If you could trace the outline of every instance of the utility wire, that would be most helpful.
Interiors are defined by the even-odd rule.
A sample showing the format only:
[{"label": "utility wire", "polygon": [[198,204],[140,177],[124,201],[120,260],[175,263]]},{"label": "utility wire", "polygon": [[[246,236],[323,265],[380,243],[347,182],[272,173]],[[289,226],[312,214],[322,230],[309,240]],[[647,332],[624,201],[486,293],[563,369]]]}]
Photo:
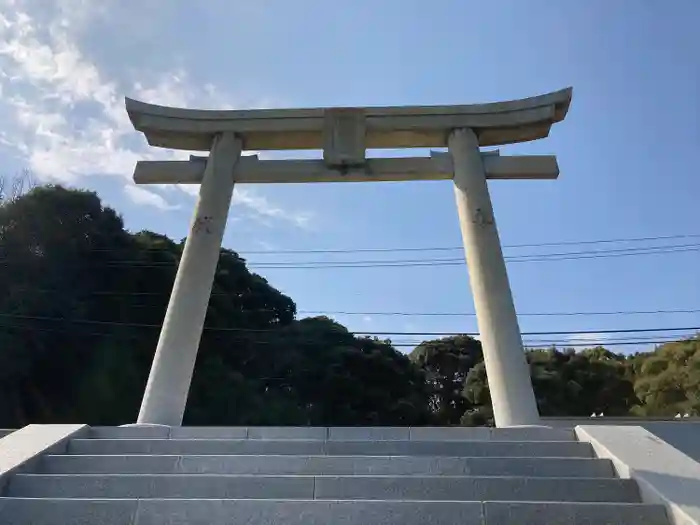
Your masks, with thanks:
[{"label": "utility wire", "polygon": [[[303,261],[258,263],[250,260],[248,264],[251,268],[272,269],[279,269],[292,268],[296,269],[315,268],[377,268],[386,267],[391,268],[413,266],[465,266],[464,257],[459,258],[391,260],[361,261]],[[601,259],[613,257],[622,257],[634,255],[649,255],[685,252],[700,251],[700,244],[682,245],[659,248],[639,248],[634,251],[612,250],[605,250],[586,252],[578,252],[525,255],[505,257],[505,261],[510,263],[559,261],[583,259]]]},{"label": "utility wire", "polygon": [[[136,323],[82,319],[68,319],[59,317],[26,315],[20,314],[0,313],[0,318],[19,319],[37,321],[62,322],[68,323],[110,326],[119,326],[137,328],[161,328],[161,324]],[[688,327],[641,328],[635,329],[594,329],[567,331],[522,332],[522,335],[556,335],[599,334],[633,333],[662,332],[695,331],[700,330],[700,326]],[[403,332],[381,331],[357,331],[352,335],[381,336],[388,336],[392,335],[403,336],[457,336],[461,335],[478,336],[478,333],[456,332]],[[279,333],[278,329],[256,329],[225,327],[205,327],[205,331],[225,332],[262,333]]]},{"label": "utility wire", "polygon": [[[436,247],[405,247],[383,248],[356,248],[334,249],[301,249],[279,250],[232,250],[240,253],[253,254],[306,254],[361,253],[408,252],[446,251],[463,250],[463,246],[440,246]],[[561,241],[504,245],[503,248],[512,248],[516,249],[523,248],[606,244],[610,243],[641,242],[681,239],[695,239],[700,238],[700,232],[691,234],[683,234],[659,236],[637,237],[571,241]],[[120,252],[124,249],[106,248],[96,248],[91,251],[100,252]],[[168,247],[154,248],[141,248],[147,251],[170,251]]]},{"label": "utility wire", "polygon": [[[628,344],[653,344],[675,342],[695,337],[695,334],[690,333],[688,334],[680,334],[676,337],[666,336],[622,338],[618,339],[584,340],[533,340],[529,339],[523,340],[523,346],[529,348],[566,347],[583,347],[588,348],[611,345]],[[409,346],[416,347],[428,342],[424,340],[410,341],[395,341],[392,339],[390,344],[393,346]]]},{"label": "utility wire", "polygon": [[[610,342],[606,341],[578,343],[570,343],[565,341],[559,342],[545,342],[539,343],[535,341],[525,342],[524,347],[528,349],[542,349],[546,347],[557,346],[568,348],[606,346],[640,345],[661,344],[672,342],[676,342],[678,338],[673,339],[635,340],[625,340]],[[29,331],[71,334],[75,334],[74,330],[51,328],[28,326],[4,325],[0,324],[0,328],[4,328],[10,330],[25,330]],[[286,334],[280,341],[275,341],[250,339],[240,340],[248,343],[257,344],[281,344],[288,343],[292,341]],[[85,336],[94,336],[98,337],[107,336],[113,337],[116,334],[107,332],[82,332],[76,335]],[[293,341],[297,344],[321,344],[332,343],[325,340],[311,340]],[[390,346],[398,348],[407,347],[416,347],[421,343],[389,343]],[[139,340],[139,337],[134,336],[130,336],[125,339]]]},{"label": "utility wire", "polygon": [[[346,261],[286,261],[264,262],[247,261],[248,267],[256,269],[316,269],[371,268],[418,267],[447,266],[465,266],[464,258],[372,260]],[[594,259],[629,256],[651,255],[694,252],[700,251],[700,244],[688,244],[663,247],[647,247],[643,248],[554,253],[548,254],[533,254],[505,257],[505,261],[510,263],[537,262],[549,262],[569,260]],[[116,260],[82,264],[66,264],[65,267],[81,267],[136,268],[160,268],[169,269],[177,267],[178,261],[157,262],[132,260],[121,261]],[[24,262],[0,259],[0,265],[24,265]]]},{"label": "utility wire", "polygon": [[[605,255],[640,254],[650,251],[661,250],[673,250],[685,248],[700,248],[700,244],[696,243],[692,244],[687,244],[673,245],[661,247],[646,247],[619,249],[601,250],[594,250],[537,254],[530,254],[506,257],[505,260],[512,261],[523,260],[533,258],[551,257],[555,258],[557,257]],[[464,257],[452,257],[454,258],[410,259],[385,259],[344,261],[286,261],[265,262],[247,261],[249,264],[258,266],[267,265],[282,265],[290,264],[294,265],[303,264],[361,264],[384,263],[410,263],[433,262],[437,263],[448,262],[458,262],[464,265]]]},{"label": "utility wire", "polygon": [[[628,315],[688,314],[695,313],[700,313],[700,308],[690,309],[650,310],[622,310],[579,312],[518,312],[518,317],[550,317],[583,316]],[[305,315],[363,315],[386,316],[421,317],[473,317],[477,314],[473,312],[405,312],[395,311],[381,312],[377,311],[363,312],[340,310],[297,310],[297,313]],[[119,290],[86,291],[85,295],[100,296],[131,297],[170,297],[170,291],[162,292],[135,292]],[[22,293],[63,294],[64,290],[41,288],[12,288],[13,291]],[[279,311],[271,308],[253,308],[248,312],[243,310],[239,313],[272,312]],[[129,308],[156,308],[161,305],[143,304],[130,304]],[[211,297],[231,297],[234,293],[218,292],[212,292]]]},{"label": "utility wire", "polygon": [[[558,337],[536,338],[526,338],[527,343],[548,344],[582,343],[587,344],[598,341],[603,342],[615,342],[645,340],[656,340],[660,338],[672,338],[675,340],[679,337],[691,337],[700,336],[699,332],[690,332],[675,334],[639,334],[629,335],[623,334],[619,335],[607,334],[603,334],[598,338],[588,337],[598,335],[594,333],[579,337],[573,336],[565,338]],[[422,340],[406,337],[401,337],[398,339],[391,338],[392,342],[400,343],[421,344]]]},{"label": "utility wire", "polygon": [[[591,329],[585,330],[537,332],[522,332],[521,335],[558,335],[603,334],[630,333],[662,332],[671,331],[693,331],[700,330],[700,326],[698,327],[648,328],[632,329]],[[356,334],[363,335],[405,335],[428,336],[449,336],[468,335],[472,336],[479,335],[478,333],[448,332],[369,332],[357,331]]]},{"label": "utility wire", "polygon": [[[589,316],[640,315],[681,314],[700,313],[700,308],[696,309],[673,309],[639,310],[586,311],[552,312],[518,312],[519,317],[531,316],[538,317]],[[297,310],[297,314],[308,315],[336,315],[359,316],[394,316],[417,317],[454,317],[476,316],[476,312],[417,312],[395,311],[364,311],[310,310]],[[80,292],[92,296],[137,297],[169,297],[172,292],[140,292],[111,290]],[[65,290],[34,288],[12,288],[12,291],[22,293],[59,294],[64,294]],[[242,310],[236,313],[276,312],[279,310],[267,308],[254,308],[249,311]],[[147,304],[129,304],[128,308],[159,308],[163,305]],[[212,292],[211,297],[231,297],[234,293]]]},{"label": "utility wire", "polygon": [[[240,253],[253,254],[290,254],[313,253],[351,253],[396,252],[448,251],[463,250],[463,246],[452,246],[450,247],[409,247],[387,248],[367,248],[345,249],[323,249],[301,250],[241,250]],[[700,233],[698,234],[688,234],[648,237],[626,238],[592,240],[576,241],[565,241],[523,244],[517,244],[503,245],[503,248],[522,248],[545,247],[600,244],[626,242],[641,242],[663,240],[700,238]]]},{"label": "utility wire", "polygon": [[[248,266],[255,269],[316,269],[371,268],[422,267],[445,266],[465,266],[464,258],[456,259],[412,260],[372,261],[348,261],[338,262],[328,261],[320,262],[262,263],[248,262]],[[547,254],[516,257],[505,257],[505,261],[509,263],[550,262],[569,260],[594,259],[629,256],[664,254],[700,251],[700,244],[692,247],[678,247],[678,249],[664,249],[625,253],[591,254],[584,254],[569,256],[558,256],[561,254]]]},{"label": "utility wire", "polygon": [[[678,309],[676,310],[659,310],[637,311],[618,311],[596,312],[548,312],[518,313],[518,316],[545,316],[549,317],[564,316],[599,316],[622,315],[638,315],[690,313],[700,313],[700,309]],[[342,311],[300,310],[297,312],[304,315],[312,314],[346,315],[351,316],[429,316],[435,317],[461,316],[476,316],[475,312],[364,312]]]}]

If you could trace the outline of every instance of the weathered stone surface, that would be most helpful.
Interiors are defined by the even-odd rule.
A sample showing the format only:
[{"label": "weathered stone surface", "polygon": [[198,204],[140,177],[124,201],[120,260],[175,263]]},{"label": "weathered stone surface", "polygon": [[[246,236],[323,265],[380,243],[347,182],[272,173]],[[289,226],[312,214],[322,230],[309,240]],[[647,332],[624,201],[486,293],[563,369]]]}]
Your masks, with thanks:
[{"label": "weathered stone surface", "polygon": [[6,436],[0,440],[0,489],[2,489],[6,476],[33,460],[39,459],[42,454],[51,451],[57,451],[62,448],[68,438],[88,429],[85,425],[29,425]]},{"label": "weathered stone surface", "polygon": [[593,524],[616,525],[669,525],[663,506],[658,505],[594,503],[538,503],[516,502],[484,502],[484,525],[589,525]]},{"label": "weathered stone surface", "polygon": [[[87,430],[80,427],[76,437],[11,475],[0,502],[0,524],[65,525],[183,525],[244,523],[248,525],[325,525],[333,522],[348,525],[621,525],[669,525],[664,505],[642,504],[636,480],[614,478],[613,462],[624,477],[633,477],[620,460],[633,461],[624,454],[642,454],[643,461],[637,465],[647,501],[660,501],[676,512],[674,525],[699,525],[688,518],[687,508],[696,502],[689,479],[700,479],[688,464],[681,472],[673,465],[690,460],[661,442],[644,453],[645,440],[629,435],[599,433],[590,443],[573,441],[571,431],[536,427],[496,429],[310,428],[165,428],[128,427]],[[677,508],[663,500],[664,491],[673,491]],[[662,473],[659,454],[671,459]],[[672,481],[661,476],[671,469],[677,477]],[[593,449],[610,459],[593,458]],[[686,484],[677,488],[679,475]],[[617,456],[610,452],[623,446]],[[576,429],[583,438],[586,429]],[[650,489],[658,498],[649,498]]]},{"label": "weathered stone surface", "polygon": [[638,485],[644,502],[661,504],[666,507],[675,525],[700,525],[700,464],[667,443],[644,428],[632,426],[595,426],[578,426],[575,430],[579,439],[590,443],[599,457],[610,459],[620,477],[633,479]]},{"label": "weathered stone surface", "polygon": [[488,476],[569,477],[608,478],[614,476],[610,460],[581,458],[476,458],[454,457],[410,456],[308,456],[282,455],[269,456],[261,455],[235,456],[227,455],[165,455],[161,456],[145,455],[52,455],[41,459],[37,472],[51,474],[69,473],[120,474],[250,474],[283,475],[461,475]]}]

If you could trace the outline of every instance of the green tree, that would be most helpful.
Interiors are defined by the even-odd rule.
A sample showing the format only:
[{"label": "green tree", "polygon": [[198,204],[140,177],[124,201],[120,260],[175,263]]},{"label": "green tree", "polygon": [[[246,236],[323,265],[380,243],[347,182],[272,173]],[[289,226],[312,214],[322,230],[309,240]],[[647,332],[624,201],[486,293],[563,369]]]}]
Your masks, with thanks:
[{"label": "green tree", "polygon": [[642,404],[635,408],[634,414],[645,416],[672,416],[678,413],[699,416],[700,412],[700,337],[696,336],[682,341],[663,344],[653,352],[635,355],[630,359],[635,377],[634,389]]},{"label": "green tree", "polygon": [[80,401],[76,397],[85,364],[91,359],[91,346],[100,344],[101,337],[79,328],[67,319],[79,319],[95,314],[94,320],[114,318],[99,309],[89,290],[106,277],[107,271],[97,271],[95,263],[108,256],[104,249],[129,246],[130,241],[119,216],[112,210],[103,208],[96,194],[53,187],[34,188],[26,195],[4,201],[0,209],[0,323],[4,330],[2,351],[0,355],[0,386],[4,391],[0,398],[0,414],[19,424],[35,421],[59,421],[73,418]]},{"label": "green tree", "polygon": [[[231,383],[246,384],[248,395],[240,391],[233,395],[234,405],[222,406],[216,421],[221,424],[280,425],[412,425],[425,424],[429,417],[427,410],[427,390],[422,372],[411,364],[407,357],[398,352],[385,341],[356,337],[341,325],[324,316],[296,321],[273,331],[240,334],[230,346],[223,344],[209,348],[200,354],[200,360],[209,362],[212,350],[220,357],[219,370],[236,371]],[[196,425],[211,417],[204,408],[204,399],[211,404],[210,379],[205,367],[198,364],[186,420]]]},{"label": "green tree", "polygon": [[[136,417],[182,248],[162,235],[146,232],[130,235],[114,210],[104,207],[95,193],[50,186],[33,189],[26,195],[6,200],[0,206],[0,341],[0,425],[17,426],[32,422],[86,421],[105,424],[131,423]],[[295,303],[269,285],[264,279],[247,271],[243,260],[230,250],[223,250],[217,269],[214,292],[207,315],[207,329],[272,329],[294,320]],[[216,340],[205,337],[202,342],[203,349]]]},{"label": "green tree", "polygon": [[459,424],[464,413],[473,408],[473,403],[463,395],[464,384],[471,369],[483,360],[481,344],[478,340],[466,335],[455,336],[423,342],[410,353],[410,359],[424,370],[430,390],[429,407],[434,417],[435,422],[442,425],[454,425]]},{"label": "green tree", "polygon": [[[46,186],[0,203],[0,377],[0,426],[14,427],[33,422],[54,423],[80,420],[93,424],[121,424],[135,421],[183,245],[153,232],[128,233],[116,211],[103,206],[95,193]],[[423,373],[386,341],[355,337],[342,326],[324,317],[295,321],[296,307],[293,301],[270,285],[264,278],[248,271],[244,259],[224,248],[220,256],[184,422],[192,424],[420,424],[428,421],[427,392]]]},{"label": "green tree", "polygon": [[638,402],[633,387],[633,383],[627,378],[624,359],[602,348],[599,347],[578,352],[572,349],[561,351],[555,349],[543,350],[534,350],[528,353],[533,385],[541,414],[545,416],[576,416],[585,417],[593,413],[603,413],[608,416],[625,416]]},{"label": "green tree", "polygon": [[[553,348],[531,350],[526,353],[538,408],[542,416],[573,416],[585,417],[593,413],[603,413],[608,416],[625,416],[639,403],[634,391],[633,384],[628,375],[625,359],[602,348],[595,348],[577,352],[572,349],[561,351]],[[485,366],[481,363],[470,371],[465,384],[464,395],[475,408],[467,412],[462,420],[463,424],[493,424],[493,416]]]},{"label": "green tree", "polygon": [[[184,244],[150,231],[129,233],[116,211],[103,205],[95,193],[52,186],[31,188],[26,182],[5,184],[0,180],[0,428],[36,423],[82,422],[111,425],[135,421]],[[297,320],[294,300],[275,289],[267,280],[247,269],[245,260],[232,250],[221,249],[185,419],[186,424],[227,425],[473,425],[494,424],[481,344],[468,335],[422,342],[408,357],[392,347],[391,341],[355,336],[334,320],[322,316]],[[627,357],[599,347],[582,350],[539,349],[526,352],[540,413],[546,416],[587,416],[593,412],[615,417],[628,414],[673,416],[677,413],[700,415],[700,336],[658,346],[655,351]]]}]

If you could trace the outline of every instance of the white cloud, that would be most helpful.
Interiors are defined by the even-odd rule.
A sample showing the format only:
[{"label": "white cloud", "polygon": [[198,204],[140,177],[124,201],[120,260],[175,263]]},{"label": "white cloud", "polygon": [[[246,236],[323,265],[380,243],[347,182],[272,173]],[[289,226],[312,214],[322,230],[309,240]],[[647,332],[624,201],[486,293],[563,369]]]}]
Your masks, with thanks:
[{"label": "white cloud", "polygon": [[71,183],[86,175],[97,174],[119,175],[130,178],[136,160],[150,153],[128,145],[127,140],[134,133],[123,107],[123,97],[116,81],[105,78],[96,65],[87,60],[72,38],[76,25],[89,22],[91,6],[85,2],[68,2],[80,6],[79,13],[71,9],[70,15],[61,2],[55,2],[55,14],[46,22],[41,22],[31,14],[23,10],[25,2],[14,0],[4,0],[5,14],[0,14],[3,37],[0,47],[3,92],[10,95],[4,97],[5,108],[14,118],[15,130],[4,129],[3,143],[14,146],[25,158],[29,167],[39,178]]},{"label": "white cloud", "polygon": [[[237,208],[244,208],[248,215],[264,225],[272,226],[275,221],[289,223],[301,229],[310,229],[313,223],[314,214],[309,211],[290,210],[273,203],[266,197],[247,187],[235,186],[231,207],[231,214],[235,217]],[[177,186],[180,190],[193,197],[197,197],[199,193],[199,184],[180,184],[170,186]],[[158,187],[168,187],[168,185],[158,185]]]},{"label": "white cloud", "polygon": [[[134,186],[131,180],[135,163],[139,160],[170,160],[187,158],[189,152],[177,152],[149,147],[133,128],[124,109],[123,99],[126,94],[145,101],[169,106],[191,106],[224,109],[233,107],[214,85],[192,83],[183,69],[159,72],[155,69],[136,73],[123,68],[122,78],[109,73],[86,54],[80,37],[95,19],[109,19],[118,3],[107,0],[97,2],[85,0],[0,0],[0,119],[4,123],[0,133],[0,144],[15,149],[38,179],[74,185],[86,176],[105,175],[121,177],[124,182],[123,191],[135,202],[167,211],[176,208],[162,196],[149,189]],[[245,208],[250,216],[266,224],[272,219],[299,227],[308,227],[311,213],[289,211],[254,192],[237,190],[234,203]],[[173,185],[188,195],[198,195],[198,185]],[[147,80],[135,82],[130,77],[136,74]]]},{"label": "white cloud", "polygon": [[[199,194],[200,184],[178,184],[176,185],[171,185],[171,187],[176,187],[185,193],[193,197],[197,197]],[[163,185],[166,186],[168,185]]]},{"label": "white cloud", "polygon": [[272,251],[280,249],[274,244],[264,240],[256,239],[254,242],[257,246],[264,250],[268,251]]},{"label": "white cloud", "polygon": [[134,203],[138,204],[151,206],[164,211],[178,209],[179,206],[170,204],[160,195],[141,186],[138,186],[134,184],[127,184],[124,188],[124,192],[129,196]]},{"label": "white cloud", "polygon": [[282,220],[293,224],[300,228],[309,228],[314,214],[307,212],[299,212],[286,210],[272,203],[265,197],[256,193],[252,190],[235,186],[232,207],[243,206],[256,215],[261,222],[268,224],[270,219]]},{"label": "white cloud", "polygon": [[590,333],[574,334],[569,335],[566,339],[568,343],[575,344],[591,344],[592,346],[603,345],[606,341],[610,339],[612,334],[591,332]]}]

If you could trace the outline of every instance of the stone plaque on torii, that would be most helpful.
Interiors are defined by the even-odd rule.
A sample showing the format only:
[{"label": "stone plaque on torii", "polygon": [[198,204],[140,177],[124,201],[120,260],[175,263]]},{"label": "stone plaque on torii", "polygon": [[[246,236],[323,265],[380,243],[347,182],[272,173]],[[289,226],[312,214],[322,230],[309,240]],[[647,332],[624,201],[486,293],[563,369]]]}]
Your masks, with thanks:
[{"label": "stone plaque on torii", "polygon": [[[498,151],[480,152],[480,146],[495,146],[547,138],[552,124],[564,120],[571,101],[572,88],[521,100],[476,105],[246,110],[196,110],[164,107],[126,99],[126,108],[135,129],[144,133],[150,145],[164,148],[210,152],[207,157],[192,156],[189,161],[139,161],[133,177],[137,184],[201,184],[199,196],[177,273],[138,419],[139,424],[181,425],[235,183],[368,182],[375,181],[454,180],[458,214],[496,423],[497,427],[539,424],[538,413],[486,180],[491,179],[557,179],[559,171],[555,156],[500,156]],[[240,156],[243,150],[278,150],[323,149],[323,160],[261,160],[256,156]],[[397,158],[366,158],[367,148],[415,148],[448,147],[448,153],[433,152],[429,157]]]}]

